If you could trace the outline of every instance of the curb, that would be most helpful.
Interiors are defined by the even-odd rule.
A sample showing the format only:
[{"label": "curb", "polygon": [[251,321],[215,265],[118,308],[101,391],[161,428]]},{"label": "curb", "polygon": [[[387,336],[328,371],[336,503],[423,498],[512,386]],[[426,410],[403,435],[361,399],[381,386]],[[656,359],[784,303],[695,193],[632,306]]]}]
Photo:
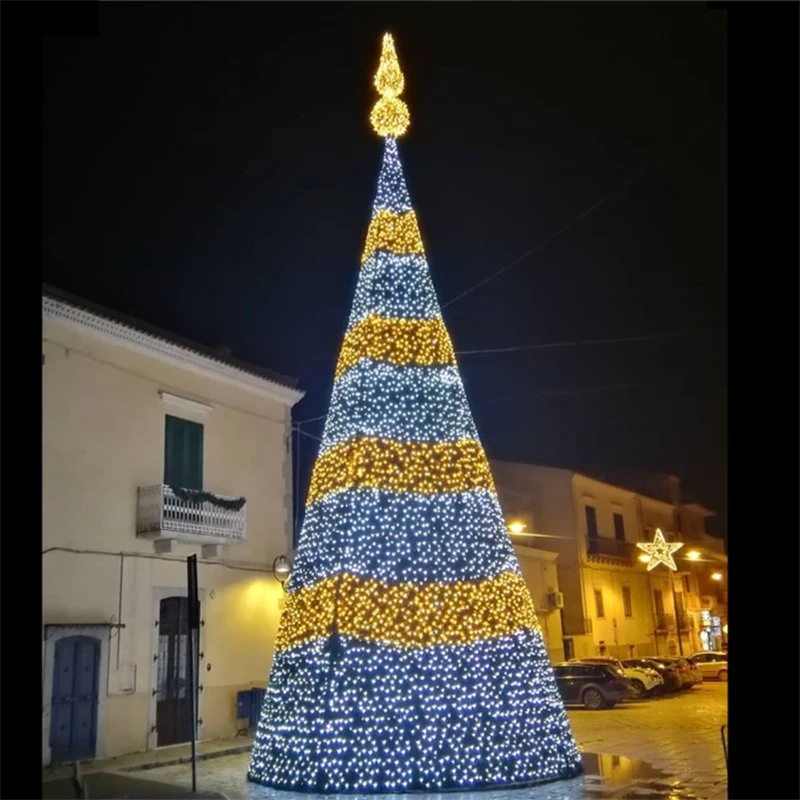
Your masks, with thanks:
[{"label": "curb", "polygon": [[[150,762],[127,767],[120,767],[116,769],[120,772],[129,773],[133,772],[150,770],[162,767],[171,766],[191,762],[191,755],[186,755],[173,758]],[[224,748],[210,752],[197,754],[197,761],[202,761],[215,758],[247,752],[252,749],[252,744],[247,744]]]}]

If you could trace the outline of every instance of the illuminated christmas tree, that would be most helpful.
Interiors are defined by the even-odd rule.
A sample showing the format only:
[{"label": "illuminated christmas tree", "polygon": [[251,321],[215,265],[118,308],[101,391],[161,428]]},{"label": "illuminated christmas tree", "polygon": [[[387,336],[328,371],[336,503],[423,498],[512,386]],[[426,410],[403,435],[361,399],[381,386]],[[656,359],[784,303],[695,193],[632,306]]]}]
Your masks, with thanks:
[{"label": "illuminated christmas tree", "polygon": [[369,119],[386,144],[351,315],[338,360],[331,403],[309,488],[303,525],[276,642],[276,652],[248,772],[249,779],[278,788],[319,792],[432,790],[534,782],[574,776],[580,771],[580,758],[554,678],[534,608],[509,539],[486,456],[476,430],[432,282],[398,154],[397,139],[409,126],[409,111],[401,97],[403,82],[392,39],[387,33],[375,84],[380,94]]}]

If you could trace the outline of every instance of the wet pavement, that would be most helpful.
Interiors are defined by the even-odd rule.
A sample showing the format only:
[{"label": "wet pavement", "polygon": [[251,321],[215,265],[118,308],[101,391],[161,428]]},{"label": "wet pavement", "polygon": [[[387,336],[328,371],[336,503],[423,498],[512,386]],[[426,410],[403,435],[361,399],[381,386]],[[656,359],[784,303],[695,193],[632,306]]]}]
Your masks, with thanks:
[{"label": "wet pavement", "polygon": [[[672,779],[666,772],[626,757],[607,754],[583,753],[584,774],[574,779],[554,782],[532,787],[487,789],[468,792],[455,792],[406,795],[381,795],[385,800],[407,798],[431,800],[473,800],[477,797],[484,797],[488,800],[618,800],[622,798],[635,798],[639,800],[701,800],[708,795],[694,792],[680,781]],[[245,775],[249,758],[246,753],[211,760],[198,764],[197,788],[221,793],[231,800],[308,800],[319,796],[278,790],[247,782]],[[147,771],[159,780],[185,786],[191,780],[188,765],[177,765]],[[327,795],[325,800],[352,800],[369,795]]]},{"label": "wet pavement", "polygon": [[[569,707],[567,711],[583,757],[584,775],[573,779],[524,788],[505,788],[435,794],[387,795],[382,798],[412,798],[419,800],[506,800],[725,800],[727,796],[727,775],[720,735],[720,726],[727,723],[727,684],[707,682],[686,691],[661,698],[620,704],[613,709],[594,711]],[[94,764],[97,770],[86,776],[91,798],[175,798],[191,796],[191,767],[186,761],[188,748],[164,749]],[[312,800],[321,796],[273,790],[245,780],[249,759],[247,740],[240,739],[202,744],[204,759],[197,764],[198,797],[225,797],[231,800]],[[63,768],[58,780],[45,787],[44,798],[76,798],[68,781],[62,779],[67,768]],[[340,800],[354,800],[355,795],[345,795]],[[325,796],[325,800],[336,800],[336,796]]]},{"label": "wet pavement", "polygon": [[[584,774],[574,779],[525,788],[413,795],[415,800],[473,800],[483,794],[487,800],[619,800],[626,797],[635,800],[724,800],[727,796],[727,775],[720,735],[720,725],[727,723],[727,684],[707,682],[676,694],[650,700],[620,704],[613,709],[594,711],[569,707],[567,711],[578,743],[583,755]],[[314,795],[279,791],[248,782],[245,778],[250,754],[240,753],[198,763],[198,789],[221,792],[231,800],[310,800]],[[189,765],[181,764],[148,770],[148,775],[163,781],[186,786],[190,780]],[[410,795],[382,796],[400,798]],[[353,800],[353,794],[341,798]]]}]

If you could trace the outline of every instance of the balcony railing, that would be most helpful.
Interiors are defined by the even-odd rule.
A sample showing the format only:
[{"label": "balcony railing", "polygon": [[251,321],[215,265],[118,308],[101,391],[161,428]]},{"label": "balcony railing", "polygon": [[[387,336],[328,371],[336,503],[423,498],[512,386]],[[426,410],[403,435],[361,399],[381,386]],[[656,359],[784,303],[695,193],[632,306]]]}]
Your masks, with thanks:
[{"label": "balcony railing", "polygon": [[574,617],[567,614],[563,614],[562,619],[562,625],[563,633],[565,636],[584,635],[592,634],[592,618]]},{"label": "balcony railing", "polygon": [[670,631],[675,629],[675,618],[673,614],[667,613],[656,613],[655,618],[656,626],[656,630],[663,631]]},{"label": "balcony railing", "polygon": [[682,631],[688,631],[694,629],[694,618],[690,615],[685,612],[681,612],[679,611],[676,616],[679,628]]},{"label": "balcony railing", "polygon": [[608,538],[598,537],[591,537],[586,540],[588,558],[592,561],[602,561],[607,560],[622,561],[628,563],[632,563],[635,559],[636,548],[633,543]]},{"label": "balcony railing", "polygon": [[138,488],[137,523],[137,535],[154,539],[175,539],[203,544],[225,544],[244,541],[246,537],[246,504],[238,510],[221,508],[209,502],[194,502],[178,498],[170,487],[165,484]]}]

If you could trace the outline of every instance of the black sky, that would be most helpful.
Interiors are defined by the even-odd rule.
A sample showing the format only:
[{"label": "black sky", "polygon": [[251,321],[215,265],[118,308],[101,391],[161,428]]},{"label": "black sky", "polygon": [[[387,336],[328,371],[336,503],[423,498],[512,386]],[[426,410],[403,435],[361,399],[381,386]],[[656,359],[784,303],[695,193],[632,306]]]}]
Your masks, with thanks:
[{"label": "black sky", "polygon": [[[335,359],[348,315],[379,166],[381,143],[367,125],[381,33],[394,32],[413,124],[399,145],[439,298],[444,303],[535,246],[608,194],[609,200],[519,265],[444,310],[456,351],[542,343],[679,333],[686,336],[641,342],[462,356],[459,361],[481,436],[490,456],[587,469],[622,467],[679,473],[698,500],[724,513],[727,415],[726,11],[688,3],[191,4],[101,3],[99,36],[48,36],[43,52],[43,280],[208,345],[227,344],[236,356],[298,377],[307,395],[295,412],[298,420],[319,416],[327,409]],[[302,440],[303,483],[317,448]]]}]

